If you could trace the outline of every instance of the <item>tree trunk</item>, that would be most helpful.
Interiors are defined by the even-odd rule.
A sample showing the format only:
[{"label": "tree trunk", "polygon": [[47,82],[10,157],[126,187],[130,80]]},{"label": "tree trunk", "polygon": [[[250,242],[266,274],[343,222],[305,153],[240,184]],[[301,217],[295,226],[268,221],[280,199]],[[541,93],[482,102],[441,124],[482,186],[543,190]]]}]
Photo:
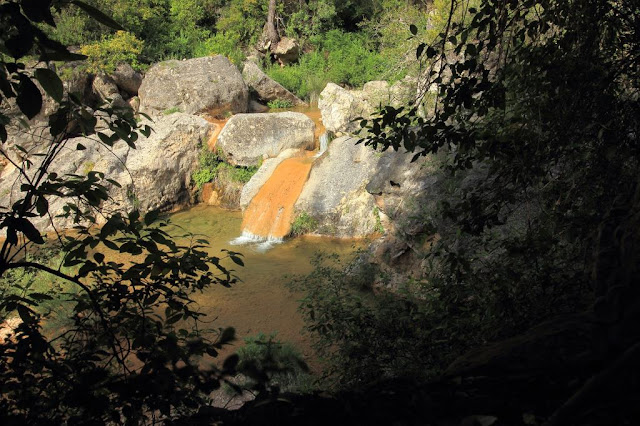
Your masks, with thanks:
[{"label": "tree trunk", "polygon": [[271,48],[275,47],[275,45],[279,42],[280,38],[276,29],[275,23],[276,15],[276,0],[269,0],[269,4],[267,21],[262,34],[266,35],[266,39],[271,42]]}]

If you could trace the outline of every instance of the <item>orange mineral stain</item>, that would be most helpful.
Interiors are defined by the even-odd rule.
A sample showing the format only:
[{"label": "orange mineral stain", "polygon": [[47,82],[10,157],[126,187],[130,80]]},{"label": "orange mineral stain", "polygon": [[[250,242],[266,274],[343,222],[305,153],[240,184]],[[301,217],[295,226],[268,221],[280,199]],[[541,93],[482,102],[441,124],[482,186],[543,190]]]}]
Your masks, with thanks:
[{"label": "orange mineral stain", "polygon": [[229,119],[219,119],[212,117],[206,117],[207,121],[215,125],[215,127],[210,136],[208,142],[208,146],[211,151],[214,151],[218,136],[226,123]]},{"label": "orange mineral stain", "polygon": [[260,189],[251,201],[244,214],[242,225],[243,232],[252,234],[259,237],[279,239],[283,238],[289,234],[293,217],[293,208],[303,188],[312,167],[313,158],[308,156],[285,159],[275,170],[272,175]]}]

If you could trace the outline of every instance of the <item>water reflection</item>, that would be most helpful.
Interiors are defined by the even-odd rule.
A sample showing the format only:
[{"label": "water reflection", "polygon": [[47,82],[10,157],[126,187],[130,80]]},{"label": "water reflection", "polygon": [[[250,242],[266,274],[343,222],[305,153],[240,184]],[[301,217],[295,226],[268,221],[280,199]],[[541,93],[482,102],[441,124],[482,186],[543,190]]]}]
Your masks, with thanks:
[{"label": "water reflection", "polygon": [[261,251],[255,246],[234,246],[229,243],[240,234],[242,216],[240,212],[232,212],[209,206],[198,206],[172,215],[172,222],[190,232],[203,235],[211,244],[210,253],[217,256],[221,255],[220,249],[227,249],[243,253],[245,267],[234,266],[230,261],[224,265],[236,270],[235,272],[242,281],[231,288],[214,287],[195,297],[196,301],[207,315],[208,320],[216,320],[209,324],[212,328],[235,326],[239,339],[236,345],[241,344],[241,338],[263,332],[267,334],[277,331],[279,340],[290,342],[297,346],[308,359],[313,359],[309,338],[302,333],[303,322],[298,310],[298,301],[303,295],[293,293],[287,288],[288,276],[311,272],[311,260],[316,252],[321,251],[338,253],[342,256],[350,256],[362,243],[348,240],[314,237],[300,237],[292,239],[286,239],[280,244],[274,245],[267,251]]}]

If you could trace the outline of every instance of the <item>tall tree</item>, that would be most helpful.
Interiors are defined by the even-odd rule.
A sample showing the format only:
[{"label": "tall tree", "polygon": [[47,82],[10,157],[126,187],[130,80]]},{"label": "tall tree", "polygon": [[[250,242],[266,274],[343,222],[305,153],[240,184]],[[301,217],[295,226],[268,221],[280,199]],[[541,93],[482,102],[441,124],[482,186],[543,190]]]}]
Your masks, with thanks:
[{"label": "tall tree", "polygon": [[267,19],[263,27],[262,33],[258,41],[258,50],[265,52],[270,50],[273,51],[281,39],[277,30],[276,19],[277,19],[276,8],[276,0],[269,0],[268,8]]}]

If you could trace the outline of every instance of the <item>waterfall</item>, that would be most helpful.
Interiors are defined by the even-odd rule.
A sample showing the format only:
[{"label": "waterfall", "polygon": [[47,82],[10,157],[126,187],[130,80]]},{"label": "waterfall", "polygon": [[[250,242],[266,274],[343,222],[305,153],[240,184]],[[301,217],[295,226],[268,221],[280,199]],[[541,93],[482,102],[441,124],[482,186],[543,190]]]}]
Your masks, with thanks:
[{"label": "waterfall", "polygon": [[328,132],[324,132],[319,138],[319,149],[318,153],[316,153],[315,157],[319,157],[320,156],[327,150],[328,146],[330,140]]},{"label": "waterfall", "polygon": [[283,242],[283,238],[269,237],[258,236],[247,231],[243,231],[240,236],[230,241],[229,244],[234,245],[242,245],[253,244],[257,252],[264,252],[268,250],[275,245]]},{"label": "waterfall", "polygon": [[271,176],[252,199],[244,213],[241,236],[231,241],[231,244],[259,244],[258,249],[265,250],[274,244],[280,242],[289,234],[293,217],[293,207],[300,194],[309,174],[314,158],[303,157],[301,158],[290,158],[280,163]]}]

